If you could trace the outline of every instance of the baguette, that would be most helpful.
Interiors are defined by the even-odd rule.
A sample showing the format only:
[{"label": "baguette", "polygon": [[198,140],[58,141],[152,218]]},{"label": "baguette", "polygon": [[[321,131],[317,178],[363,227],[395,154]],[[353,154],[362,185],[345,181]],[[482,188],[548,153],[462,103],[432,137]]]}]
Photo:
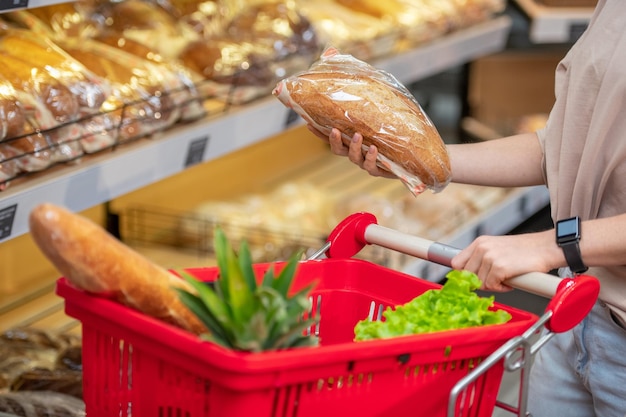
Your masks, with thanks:
[{"label": "baguette", "polygon": [[64,276],[75,286],[85,291],[110,297],[123,304],[139,310],[145,314],[164,321],[196,334],[206,333],[207,329],[187,307],[180,301],[174,286],[193,291],[187,283],[124,244],[110,234],[106,230],[90,220],[61,207],[48,203],[42,203],[32,210],[29,217],[30,233],[38,247],[60,272]]},{"label": "baguette", "polygon": [[442,190],[450,181],[451,168],[447,150],[436,128],[416,101],[404,87],[388,74],[377,70],[365,63],[347,55],[325,56],[308,70],[282,80],[272,92],[282,102],[323,133],[330,133],[330,128],[337,128],[342,132],[344,141],[347,145],[356,131],[363,136],[364,153],[373,144],[379,151],[379,166],[397,175],[414,194],[419,194],[426,188],[436,191]]}]

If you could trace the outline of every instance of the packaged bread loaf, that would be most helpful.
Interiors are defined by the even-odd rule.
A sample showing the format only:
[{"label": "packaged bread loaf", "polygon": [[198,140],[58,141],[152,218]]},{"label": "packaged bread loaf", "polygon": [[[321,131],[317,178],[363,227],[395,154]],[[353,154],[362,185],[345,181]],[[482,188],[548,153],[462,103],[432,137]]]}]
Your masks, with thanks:
[{"label": "packaged bread loaf", "polygon": [[375,145],[379,152],[379,167],[393,173],[416,195],[428,189],[438,193],[450,182],[451,176],[449,157],[445,145],[436,128],[411,93],[393,76],[349,55],[342,54],[330,47],[308,70],[283,79],[274,89],[273,94],[282,102],[301,116],[310,124],[326,135],[333,128],[337,128],[342,132],[345,143],[349,143],[355,132],[363,134],[363,152],[367,151],[370,145]]},{"label": "packaged bread loaf", "polygon": [[184,87],[174,75],[141,58],[103,43],[88,39],[69,38],[58,40],[59,45],[72,57],[98,76],[107,80],[111,85],[112,93],[103,104],[102,108],[119,128],[119,142],[146,136],[169,127],[179,120],[181,113],[176,93]]},{"label": "packaged bread loaf", "polygon": [[44,111],[49,117],[43,114],[39,117],[37,129],[49,129],[46,134],[51,143],[55,145],[53,156],[55,162],[75,159],[83,153],[101,149],[114,144],[114,136],[108,131],[100,113],[102,105],[111,92],[109,84],[104,78],[98,77],[64,51],[41,30],[37,31],[28,29],[10,28],[2,31],[0,38],[0,52],[4,66],[3,71],[11,71],[16,75],[24,88],[44,106]]},{"label": "packaged bread loaf", "polygon": [[42,101],[35,96],[28,83],[24,84],[6,66],[0,66],[0,97],[4,103],[1,113],[6,130],[2,140],[3,148],[3,157],[0,161],[5,172],[16,174],[15,167],[18,172],[31,172],[38,171],[48,168],[54,161],[53,155],[57,150],[50,138],[51,128],[58,125]]},{"label": "packaged bread loaf", "polygon": [[207,115],[207,112],[203,105],[203,101],[206,97],[200,90],[202,79],[201,75],[186,67],[176,59],[167,59],[149,47],[135,40],[127,38],[120,34],[110,31],[104,31],[94,36],[92,40],[99,42],[108,46],[136,56],[149,62],[157,68],[160,68],[163,72],[176,78],[170,94],[175,106],[180,109],[180,119],[183,121],[190,121],[198,119]]},{"label": "packaged bread loaf", "polygon": [[0,49],[3,53],[21,61],[40,72],[48,72],[47,76],[51,77],[63,85],[71,92],[78,107],[77,112],[72,117],[82,116],[99,112],[101,104],[105,101],[110,93],[110,88],[106,80],[86,68],[60,48],[58,44],[42,33],[37,33],[28,29],[12,28],[0,32]]},{"label": "packaged bread loaf", "polygon": [[82,155],[82,150],[78,141],[81,135],[79,127],[72,124],[77,119],[78,105],[76,98],[64,84],[54,77],[44,68],[33,67],[29,63],[4,52],[0,50],[0,61],[2,65],[0,69],[0,77],[10,82],[15,90],[31,96],[35,101],[36,111],[32,112],[32,126],[42,130],[51,147],[51,155],[54,162],[67,161]]}]

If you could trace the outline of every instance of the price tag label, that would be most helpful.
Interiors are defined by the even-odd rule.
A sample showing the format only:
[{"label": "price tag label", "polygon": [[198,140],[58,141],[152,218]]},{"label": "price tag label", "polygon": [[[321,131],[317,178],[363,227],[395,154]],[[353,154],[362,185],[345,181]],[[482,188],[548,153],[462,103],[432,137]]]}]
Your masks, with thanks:
[{"label": "price tag label", "polygon": [[203,161],[208,142],[208,136],[206,136],[190,141],[185,162],[185,166],[186,168],[199,163]]},{"label": "price tag label", "polygon": [[27,8],[29,3],[28,4],[28,0],[0,0],[0,11],[5,11],[14,9]]},{"label": "price tag label", "polygon": [[11,235],[12,229],[17,208],[17,204],[0,209],[0,239],[3,239]]}]

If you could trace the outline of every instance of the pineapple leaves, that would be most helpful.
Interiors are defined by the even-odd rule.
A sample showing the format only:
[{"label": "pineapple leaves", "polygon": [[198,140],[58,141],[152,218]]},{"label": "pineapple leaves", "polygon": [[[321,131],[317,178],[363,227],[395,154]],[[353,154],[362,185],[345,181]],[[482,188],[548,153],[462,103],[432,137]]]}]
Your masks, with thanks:
[{"label": "pineapple leaves", "polygon": [[242,244],[242,254],[240,262],[238,257],[223,231],[219,228],[216,228],[214,238],[214,244],[221,278],[217,282],[222,292],[224,299],[231,310],[232,319],[239,324],[248,320],[255,310],[253,293],[256,286],[255,284],[250,284],[250,275],[253,282],[254,280],[254,273],[250,259],[250,253],[247,248],[247,244]]},{"label": "pineapple leaves", "polygon": [[202,340],[207,340],[231,349],[253,352],[314,345],[318,342],[310,330],[319,321],[319,317],[311,317],[311,302],[309,295],[314,286],[314,282],[290,296],[291,286],[296,275],[302,252],[293,254],[277,274],[274,265],[270,266],[258,282],[247,241],[242,241],[237,253],[221,229],[216,228],[214,238],[215,252],[220,275],[212,286],[201,281],[184,271],[180,274],[193,288],[195,294],[178,288],[180,299],[205,325],[209,331],[201,336]]},{"label": "pineapple leaves", "polygon": [[298,265],[298,262],[301,256],[301,252],[292,255],[287,263],[276,279],[273,280],[272,287],[278,291],[283,297],[287,297],[294,276]]}]

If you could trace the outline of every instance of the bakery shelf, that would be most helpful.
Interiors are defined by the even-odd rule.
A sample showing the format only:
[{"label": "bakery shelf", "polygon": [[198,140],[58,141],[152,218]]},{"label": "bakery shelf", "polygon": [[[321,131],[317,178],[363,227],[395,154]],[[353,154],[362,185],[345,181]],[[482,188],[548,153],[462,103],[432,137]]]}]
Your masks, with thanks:
[{"label": "bakery shelf", "polygon": [[395,55],[377,63],[377,67],[384,69],[391,73],[403,83],[413,82],[435,74],[450,68],[470,61],[478,57],[501,51],[505,48],[507,39],[512,23],[510,17],[503,15],[480,24],[475,25],[434,40],[430,43],[419,48]]},{"label": "bakery shelf", "polygon": [[529,37],[532,42],[537,44],[558,43],[569,43],[573,42],[577,39],[588,24],[593,12],[594,8],[576,7],[548,7],[538,3],[534,0],[515,0],[516,3],[527,16],[530,20]]},{"label": "bakery shelf", "polygon": [[[179,126],[152,138],[138,141],[101,154],[92,155],[73,165],[64,165],[30,178],[20,184],[13,184],[6,190],[0,193],[0,243],[26,233],[28,229],[28,213],[39,203],[45,201],[65,206],[74,211],[80,211],[95,206],[183,171],[192,164],[203,163],[263,140],[292,127],[294,123],[291,113],[274,97],[266,97],[247,105],[229,108],[227,113],[187,125]],[[373,63],[395,74],[401,82],[408,83],[471,60],[504,49],[511,24],[510,17],[501,16],[459,31],[423,46]],[[194,152],[199,147],[203,152]]]}]

